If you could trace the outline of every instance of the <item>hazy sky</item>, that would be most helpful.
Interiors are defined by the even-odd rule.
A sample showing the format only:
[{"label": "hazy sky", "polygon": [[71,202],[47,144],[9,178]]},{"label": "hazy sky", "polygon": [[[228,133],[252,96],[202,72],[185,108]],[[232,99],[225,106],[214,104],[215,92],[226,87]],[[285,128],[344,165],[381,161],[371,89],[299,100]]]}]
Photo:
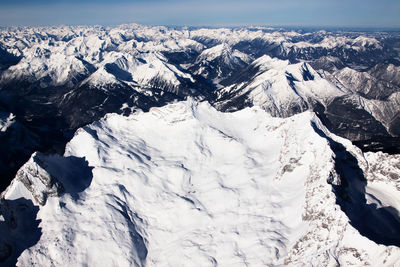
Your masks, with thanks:
[{"label": "hazy sky", "polygon": [[400,28],[400,0],[204,0],[200,1],[180,0],[87,0],[0,0],[0,26],[27,25],[75,25],[80,24],[91,25],[95,24],[106,25],[112,25],[126,23],[135,23],[155,25],[174,25],[213,26],[226,25],[230,26],[243,25],[320,26],[386,27]]}]

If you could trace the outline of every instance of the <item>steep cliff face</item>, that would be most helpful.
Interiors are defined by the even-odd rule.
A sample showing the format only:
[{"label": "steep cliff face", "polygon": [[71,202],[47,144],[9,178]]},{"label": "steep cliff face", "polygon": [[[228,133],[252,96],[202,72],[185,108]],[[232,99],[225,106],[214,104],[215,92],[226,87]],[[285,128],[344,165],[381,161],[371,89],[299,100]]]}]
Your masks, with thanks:
[{"label": "steep cliff face", "polygon": [[[205,102],[199,103],[190,100],[152,109],[148,112],[125,116],[110,114],[101,120],[78,130],[67,146],[64,157],[35,154],[23,168],[3,195],[7,202],[23,197],[41,205],[37,213],[41,234],[38,242],[18,256],[18,265],[59,265],[102,264],[123,266],[194,265],[300,265],[373,265],[392,266],[399,261],[400,223],[398,212],[400,173],[399,158],[382,153],[369,153],[365,155],[348,141],[331,134],[313,113],[307,112],[284,119],[271,117],[258,106],[231,113],[220,113]],[[44,192],[48,195],[46,203],[37,201],[37,195]],[[29,175],[30,184],[21,179],[22,174]],[[358,222],[361,214],[363,223]]]}]

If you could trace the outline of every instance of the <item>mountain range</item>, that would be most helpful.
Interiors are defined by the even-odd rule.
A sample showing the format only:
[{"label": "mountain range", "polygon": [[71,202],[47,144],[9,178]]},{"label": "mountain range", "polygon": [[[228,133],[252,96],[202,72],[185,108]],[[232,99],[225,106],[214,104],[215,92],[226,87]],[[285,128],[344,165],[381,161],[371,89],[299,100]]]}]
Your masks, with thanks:
[{"label": "mountain range", "polygon": [[113,266],[178,265],[291,265],[296,266],[373,265],[394,266],[400,259],[400,193],[400,34],[395,32],[315,31],[260,27],[234,28],[183,28],[152,27],[133,24],[113,27],[21,27],[0,29],[0,171],[1,175],[0,232],[0,263],[22,265],[109,265]]}]

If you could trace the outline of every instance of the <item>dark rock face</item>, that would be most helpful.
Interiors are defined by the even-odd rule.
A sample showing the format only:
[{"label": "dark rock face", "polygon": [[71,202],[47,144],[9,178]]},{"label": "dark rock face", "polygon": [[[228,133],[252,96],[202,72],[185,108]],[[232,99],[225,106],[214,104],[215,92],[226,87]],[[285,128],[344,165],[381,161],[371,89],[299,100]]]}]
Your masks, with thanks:
[{"label": "dark rock face", "polygon": [[0,171],[1,175],[0,184],[0,191],[2,191],[9,185],[11,177],[14,177],[18,169],[29,159],[31,154],[36,150],[40,149],[39,136],[33,132],[17,119],[14,119],[14,123],[5,131],[0,133],[0,149],[2,152],[0,156]]},{"label": "dark rock face", "polygon": [[41,236],[42,235],[41,228],[39,228],[40,220],[35,219],[39,210],[39,206],[34,206],[31,200],[21,198],[14,200],[8,200],[0,199],[0,214],[5,220],[0,222],[0,265],[5,266],[15,266],[17,262],[17,259],[22,252],[26,249],[37,243]]},{"label": "dark rock face", "polygon": [[[34,204],[31,199],[20,198],[12,200],[0,198],[0,216],[4,219],[0,221],[0,266],[15,266],[18,258],[23,251],[37,243],[42,235],[42,231],[39,225],[41,221],[37,219],[37,214],[39,210],[39,205],[45,205],[49,196],[59,196],[63,194],[69,194],[75,200],[79,199],[79,193],[83,191],[90,186],[93,177],[92,170],[85,159],[72,156],[66,157],[62,157],[57,155],[49,156],[39,153],[35,153],[31,158],[18,172],[14,181],[25,187],[30,193],[35,202]],[[63,206],[62,201],[59,206]]]},{"label": "dark rock face", "polygon": [[8,69],[9,67],[18,63],[20,59],[21,58],[10,53],[0,45],[0,71],[3,70]]},{"label": "dark rock face", "polygon": [[363,109],[358,107],[348,99],[344,98],[336,98],[326,109],[321,105],[316,105],[314,110],[326,127],[332,132],[342,137],[352,140],[354,144],[358,146],[363,152],[372,151],[374,152],[381,151],[391,154],[396,154],[400,153],[399,143],[400,139],[398,136],[393,136],[389,134],[383,125]]},{"label": "dark rock face", "polygon": [[342,97],[335,99],[329,104],[324,112],[327,120],[325,123],[338,135],[354,141],[364,140],[372,136],[382,136],[386,137],[390,136],[382,124],[374,118],[371,114],[367,112],[352,101],[352,98]]},{"label": "dark rock face", "polygon": [[[315,110],[331,132],[354,141],[362,150],[383,151],[399,154],[400,114],[395,94],[400,92],[399,50],[400,38],[397,33],[309,32],[298,31],[295,35],[283,35],[285,40],[261,37],[227,40],[214,34],[192,35],[190,31],[185,40],[199,44],[198,48],[165,49],[159,52],[167,69],[174,73],[178,83],[173,83],[161,75],[155,76],[144,85],[137,82],[128,67],[117,62],[108,61],[103,66],[106,73],[112,76],[117,82],[95,86],[83,82],[100,68],[92,60],[101,62],[107,53],[126,53],[122,48],[129,42],[135,41],[130,46],[136,53],[122,56],[125,63],[129,57],[136,57],[139,65],[149,63],[139,55],[150,53],[146,49],[140,50],[140,45],[145,46],[152,42],[164,45],[175,37],[164,31],[165,37],[138,35],[132,30],[131,36],[127,33],[107,44],[103,43],[92,55],[88,45],[83,43],[73,48],[74,60],[82,66],[81,70],[73,68],[69,69],[67,82],[55,85],[53,72],[36,80],[29,76],[13,75],[16,71],[11,67],[16,66],[26,57],[22,45],[10,44],[5,37],[0,35],[0,111],[15,114],[15,123],[0,134],[0,191],[4,190],[19,169],[29,158],[34,151],[63,154],[65,145],[71,138],[76,129],[99,119],[107,113],[129,114],[136,109],[148,110],[153,107],[189,97],[208,101],[223,111],[234,111],[253,105],[247,93],[239,94],[239,89],[247,86],[259,71],[258,67],[235,56],[230,52],[237,50],[253,59],[266,55],[294,63],[308,61],[302,68],[302,80],[311,81],[315,78],[309,68],[328,74],[338,87],[346,87],[337,81],[341,70],[351,68],[367,78],[350,82],[352,93],[333,99],[324,107],[318,99],[289,104],[285,114],[294,114],[309,109]],[[35,44],[49,43],[49,48],[37,48],[30,57],[47,60],[52,57],[51,46],[60,41],[73,45],[82,33],[72,32],[61,36],[53,34],[31,36],[22,33],[23,46],[28,46],[31,38]],[[357,102],[356,97],[391,103],[390,119],[384,120],[386,109],[379,118],[368,109]],[[200,60],[201,51],[228,42],[228,51],[210,61]],[[325,38],[348,41],[333,46],[325,45]],[[294,78],[289,75],[287,79],[289,84],[294,84]],[[100,28],[101,35],[107,36],[108,32]],[[20,55],[14,55],[11,51],[21,51]],[[48,66],[44,65],[42,70],[47,71]],[[272,30],[261,30],[266,34]],[[370,38],[364,43],[364,36]],[[175,73],[185,73],[185,77]],[[223,90],[231,86],[229,91]]]},{"label": "dark rock face", "polygon": [[337,198],[337,203],[345,214],[349,217],[351,225],[358,230],[360,234],[379,244],[388,245],[400,246],[400,221],[395,208],[391,207],[379,207],[375,204],[368,204],[365,195],[367,182],[362,171],[359,166],[356,158],[341,144],[336,142],[327,136],[314,125],[312,126],[321,137],[326,138],[331,148],[335,155],[335,174],[338,178],[339,182],[335,184],[329,181]]}]

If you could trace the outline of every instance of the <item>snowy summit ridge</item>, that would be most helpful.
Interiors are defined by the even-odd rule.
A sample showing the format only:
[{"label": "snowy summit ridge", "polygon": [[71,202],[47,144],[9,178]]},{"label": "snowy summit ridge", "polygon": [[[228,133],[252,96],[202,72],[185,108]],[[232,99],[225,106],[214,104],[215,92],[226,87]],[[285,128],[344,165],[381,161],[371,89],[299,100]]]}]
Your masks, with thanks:
[{"label": "snowy summit ridge", "polygon": [[[400,251],[398,247],[378,245],[362,235],[351,225],[347,216],[336,203],[337,198],[327,180],[339,180],[339,175],[335,170],[335,154],[324,135],[344,144],[357,157],[362,157],[361,152],[346,141],[331,134],[313,113],[307,112],[285,119],[271,117],[259,107],[249,108],[233,113],[220,113],[205,102],[199,103],[190,100],[152,109],[146,113],[136,113],[128,117],[112,114],[97,122],[78,130],[66,149],[65,158],[84,158],[90,167],[88,182],[80,193],[68,184],[68,172],[58,169],[62,158],[51,156],[42,158],[50,175],[65,183],[65,193],[59,196],[50,196],[37,214],[42,232],[37,244],[25,250],[18,259],[18,265],[79,265],[83,264],[121,266],[193,265],[197,266],[220,265],[297,265],[368,264],[389,266],[396,263]],[[5,198],[11,201],[20,197],[21,181],[17,180],[5,191]],[[379,197],[379,186],[368,192]],[[20,170],[30,167],[29,163]]]}]

